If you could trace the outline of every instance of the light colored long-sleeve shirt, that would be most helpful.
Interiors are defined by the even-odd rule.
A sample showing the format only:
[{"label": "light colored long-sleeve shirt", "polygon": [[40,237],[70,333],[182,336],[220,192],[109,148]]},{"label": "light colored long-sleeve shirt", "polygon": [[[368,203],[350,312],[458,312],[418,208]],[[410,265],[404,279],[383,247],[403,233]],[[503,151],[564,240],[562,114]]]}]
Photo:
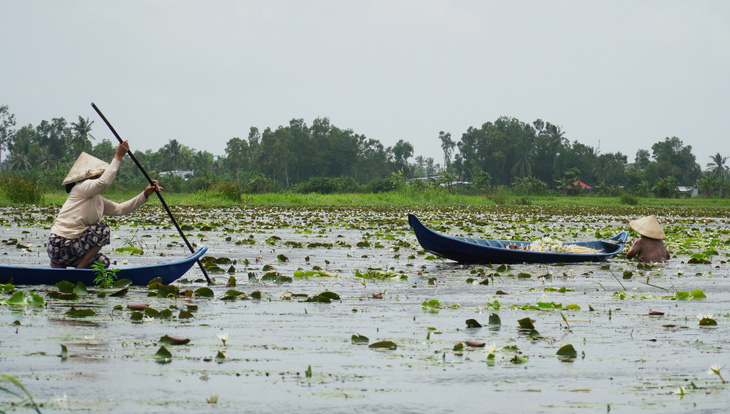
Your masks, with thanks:
[{"label": "light colored long-sleeve shirt", "polygon": [[118,216],[126,214],[136,209],[148,200],[143,192],[134,198],[120,204],[111,201],[101,196],[102,192],[109,188],[115,177],[121,162],[115,158],[99,179],[88,179],[77,183],[70,192],[66,201],[62,207],[51,229],[51,233],[70,239],[75,239],[82,235],[88,226],[99,223],[104,215]]}]

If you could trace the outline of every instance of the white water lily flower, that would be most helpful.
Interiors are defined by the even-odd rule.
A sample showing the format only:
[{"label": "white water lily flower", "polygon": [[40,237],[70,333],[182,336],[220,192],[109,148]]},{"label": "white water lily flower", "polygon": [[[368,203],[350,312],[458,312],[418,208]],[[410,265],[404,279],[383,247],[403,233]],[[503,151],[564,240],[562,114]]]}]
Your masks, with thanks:
[{"label": "white water lily flower", "polygon": [[707,372],[708,375],[717,375],[721,380],[724,385],[725,381],[721,374],[721,369],[725,367],[718,364],[713,364],[709,369]]},{"label": "white water lily flower", "polygon": [[221,333],[217,334],[218,339],[220,339],[225,347],[227,341],[229,337],[229,334],[226,332]]},{"label": "white water lily flower", "polygon": [[491,342],[486,348],[487,355],[488,354],[494,354],[501,348],[498,348],[494,342]]},{"label": "white water lily flower", "polygon": [[144,315],[144,319],[143,322],[150,322],[154,321],[154,318],[146,315]]},{"label": "white water lily flower", "polygon": [[718,375],[720,374],[720,370],[724,367],[717,364],[715,364],[711,366],[707,372],[707,374],[712,375],[714,374]]},{"label": "white water lily flower", "polygon": [[705,319],[713,319],[714,315],[715,314],[707,314],[703,315],[698,313],[697,318],[701,321]]},{"label": "white water lily flower", "polygon": [[684,396],[685,394],[685,389],[681,386],[679,386],[674,392],[674,394]]}]

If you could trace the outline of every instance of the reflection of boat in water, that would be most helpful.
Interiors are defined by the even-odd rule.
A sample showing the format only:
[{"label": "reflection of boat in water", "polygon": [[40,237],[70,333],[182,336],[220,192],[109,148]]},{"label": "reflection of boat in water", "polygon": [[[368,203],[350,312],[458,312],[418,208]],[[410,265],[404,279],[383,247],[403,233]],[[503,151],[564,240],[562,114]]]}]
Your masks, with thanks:
[{"label": "reflection of boat in water", "polygon": [[[73,283],[81,282],[88,286],[92,286],[97,275],[92,269],[88,269],[37,267],[31,267],[0,265],[0,283],[12,283],[16,285],[41,285],[45,284],[52,285],[60,281],[67,281]],[[121,268],[117,271],[117,280],[130,279],[133,285],[146,285],[153,279],[162,278],[162,284],[170,284],[184,275],[209,248],[203,246],[190,256],[180,260],[151,265]]]},{"label": "reflection of boat in water", "polygon": [[628,232],[624,231],[609,239],[566,243],[566,250],[574,249],[577,253],[526,250],[534,242],[528,241],[497,240],[447,236],[438,233],[423,225],[415,215],[409,214],[408,221],[422,247],[427,251],[442,257],[464,263],[504,263],[508,264],[527,263],[556,263],[605,261],[622,250],[628,237]]}]

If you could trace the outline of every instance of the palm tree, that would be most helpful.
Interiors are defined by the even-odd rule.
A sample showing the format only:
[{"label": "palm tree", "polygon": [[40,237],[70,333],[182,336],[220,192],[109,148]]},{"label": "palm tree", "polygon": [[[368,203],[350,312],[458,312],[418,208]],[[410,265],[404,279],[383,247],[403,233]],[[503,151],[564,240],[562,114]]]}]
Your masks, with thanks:
[{"label": "palm tree", "polygon": [[527,177],[532,175],[532,167],[530,162],[528,156],[524,155],[519,158],[513,167],[511,171],[514,177]]},{"label": "palm tree", "polygon": [[726,160],[727,162],[727,157],[723,157],[719,152],[710,157],[712,161],[711,163],[707,163],[707,167],[711,172],[714,177],[724,181],[727,179],[730,174],[729,167],[725,165]]},{"label": "palm tree", "polygon": [[164,152],[167,156],[169,160],[169,164],[172,170],[176,170],[180,158],[181,152],[181,144],[175,139],[171,139],[167,145],[163,146]]},{"label": "palm tree", "polygon": [[81,151],[83,151],[85,147],[85,143],[91,139],[95,139],[95,137],[90,134],[94,121],[89,121],[88,117],[85,119],[80,116],[78,118],[78,122],[74,122],[71,124],[74,135],[72,140],[79,146]]},{"label": "palm tree", "polygon": [[10,157],[8,161],[10,163],[11,169],[16,170],[26,170],[30,169],[31,165],[29,159],[24,154],[15,152],[17,153],[11,153]]}]

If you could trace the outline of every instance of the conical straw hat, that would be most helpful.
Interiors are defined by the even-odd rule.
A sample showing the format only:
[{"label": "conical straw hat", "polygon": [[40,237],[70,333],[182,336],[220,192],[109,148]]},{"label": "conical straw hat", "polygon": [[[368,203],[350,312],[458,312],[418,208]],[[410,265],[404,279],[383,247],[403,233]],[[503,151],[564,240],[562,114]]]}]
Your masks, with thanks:
[{"label": "conical straw hat", "polygon": [[655,239],[659,239],[661,240],[667,238],[661,227],[655,215],[651,215],[637,220],[630,221],[630,227],[643,236]]},{"label": "conical straw hat", "polygon": [[79,156],[62,183],[64,185],[72,183],[92,177],[93,177],[102,173],[109,167],[109,164],[95,157],[84,152],[82,152]]}]

